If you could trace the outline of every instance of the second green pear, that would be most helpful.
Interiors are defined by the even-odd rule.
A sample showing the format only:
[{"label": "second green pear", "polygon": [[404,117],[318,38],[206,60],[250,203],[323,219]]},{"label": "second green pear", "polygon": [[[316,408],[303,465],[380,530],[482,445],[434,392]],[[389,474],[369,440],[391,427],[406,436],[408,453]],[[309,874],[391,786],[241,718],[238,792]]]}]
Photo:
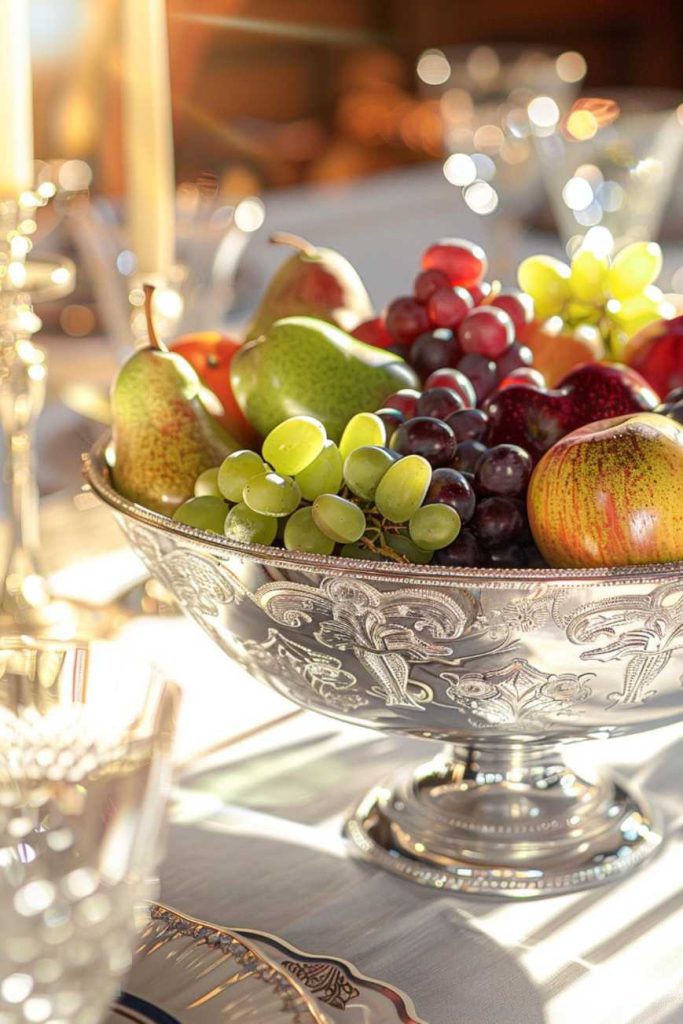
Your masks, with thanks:
[{"label": "second green pear", "polygon": [[282,421],[294,415],[310,415],[324,423],[329,438],[338,441],[347,422],[358,411],[375,411],[388,395],[399,389],[418,386],[417,376],[400,356],[362,343],[331,324],[311,317],[288,317],[275,322],[264,336],[246,343],[233,358],[230,371],[233,392],[246,417],[255,429],[264,436]]}]

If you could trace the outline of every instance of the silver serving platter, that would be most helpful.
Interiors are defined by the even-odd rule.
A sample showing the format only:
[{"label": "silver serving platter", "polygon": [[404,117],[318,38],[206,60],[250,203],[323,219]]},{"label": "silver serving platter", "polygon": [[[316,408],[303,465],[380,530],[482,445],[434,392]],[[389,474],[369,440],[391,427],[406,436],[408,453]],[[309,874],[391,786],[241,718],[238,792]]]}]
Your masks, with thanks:
[{"label": "silver serving platter", "polygon": [[226,653],[252,673],[300,705],[362,726],[437,740],[447,745],[434,761],[418,769],[404,768],[363,797],[347,821],[347,835],[366,859],[404,877],[437,888],[514,898],[565,893],[616,879],[635,867],[658,847],[662,836],[643,800],[610,776],[583,777],[564,762],[573,741],[622,735],[675,722],[683,710],[683,562],[599,570],[467,570],[312,556],[259,545],[243,545],[176,523],[122,498],[110,485],[103,438],[85,459],[85,475],[93,490],[112,508],[127,538],[152,573]]}]

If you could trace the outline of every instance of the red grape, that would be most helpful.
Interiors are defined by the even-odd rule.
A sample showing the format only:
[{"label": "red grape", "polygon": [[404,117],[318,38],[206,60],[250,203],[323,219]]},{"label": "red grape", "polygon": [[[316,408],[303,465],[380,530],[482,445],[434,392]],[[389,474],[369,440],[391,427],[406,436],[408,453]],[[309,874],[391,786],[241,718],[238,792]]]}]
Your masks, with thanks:
[{"label": "red grape", "polygon": [[422,254],[421,265],[423,270],[435,268],[441,270],[448,276],[450,284],[469,288],[480,283],[486,274],[487,266],[486,255],[481,247],[467,240],[446,238],[432,245]]},{"label": "red grape", "polygon": [[449,505],[457,511],[463,524],[467,523],[472,517],[476,504],[476,497],[472,485],[460,472],[451,468],[436,468],[432,475],[431,483],[425,499],[425,504],[434,503],[441,503]]},{"label": "red grape", "polygon": [[531,366],[533,363],[533,352],[526,346],[516,341],[497,359],[497,371],[498,379],[501,380],[506,377],[514,370],[519,368]]},{"label": "red grape", "polygon": [[534,306],[533,299],[528,294],[518,291],[501,291],[489,304],[502,309],[508,313],[514,324],[516,330],[532,320],[534,315]]},{"label": "red grape", "polygon": [[445,367],[433,372],[426,380],[424,386],[425,390],[440,387],[447,387],[457,392],[461,397],[466,407],[475,407],[477,399],[476,392],[469,378],[459,370],[451,367]]},{"label": "red grape", "polygon": [[360,324],[351,332],[352,336],[365,343],[380,348],[385,349],[389,347],[393,344],[393,339],[386,329],[384,322],[381,317],[378,317],[364,322]]},{"label": "red grape", "polygon": [[447,286],[433,292],[426,304],[426,308],[429,319],[433,326],[453,329],[457,328],[474,305],[470,294],[464,288]]},{"label": "red grape", "polygon": [[433,268],[419,273],[415,279],[414,284],[414,295],[418,302],[426,304],[433,293],[439,288],[450,287],[450,283],[446,274],[439,269]]},{"label": "red grape", "polygon": [[390,447],[401,455],[417,454],[422,456],[435,468],[446,466],[452,461],[456,448],[456,440],[453,431],[443,421],[430,417],[417,417],[408,420],[397,429],[391,438]]},{"label": "red grape", "polygon": [[426,416],[444,420],[452,414],[459,410],[464,410],[464,403],[458,393],[448,388],[434,388],[423,392],[417,404],[417,412],[419,416]]},{"label": "red grape", "polygon": [[492,390],[496,384],[497,374],[496,363],[477,354],[465,354],[457,364],[457,369],[468,377],[475,390],[477,401],[481,402]]},{"label": "red grape", "polygon": [[472,440],[467,440],[457,444],[456,450],[452,463],[453,468],[465,473],[474,473],[480,458],[487,450],[486,445],[478,441]]},{"label": "red grape", "polygon": [[420,392],[413,389],[406,388],[398,391],[390,395],[383,403],[383,408],[389,408],[399,410],[407,419],[415,416],[417,408],[417,402],[420,396]]},{"label": "red grape", "polygon": [[480,306],[468,313],[460,326],[459,335],[460,346],[465,353],[471,353],[494,359],[499,358],[514,341],[514,325],[510,317],[504,310],[489,306]]},{"label": "red grape", "polygon": [[453,431],[458,442],[470,440],[483,441],[488,427],[488,417],[483,410],[467,408],[452,413],[446,421]]},{"label": "red grape", "polygon": [[385,326],[394,341],[407,346],[420,334],[429,329],[429,323],[426,311],[413,297],[402,296],[393,300],[388,307],[384,317]]},{"label": "red grape", "polygon": [[435,552],[433,562],[439,565],[457,567],[476,567],[482,563],[483,557],[479,544],[476,538],[468,529],[461,531],[455,541],[449,546]]},{"label": "red grape", "polygon": [[459,346],[452,331],[445,327],[419,334],[410,348],[409,357],[410,362],[421,378],[427,377],[434,371],[449,365],[453,361],[459,357]]},{"label": "red grape", "polygon": [[388,407],[384,407],[378,410],[374,413],[381,419],[385,426],[387,439],[390,440],[393,433],[405,420],[405,416],[399,409]]},{"label": "red grape", "polygon": [[472,297],[475,306],[479,305],[490,295],[492,288],[491,284],[487,282],[482,282],[479,284],[471,287],[467,289]]},{"label": "red grape", "polygon": [[508,444],[500,444],[489,449],[479,460],[475,474],[475,484],[478,494],[507,497],[517,497],[525,494],[533,467],[532,459],[524,449],[516,445]]},{"label": "red grape", "polygon": [[525,521],[520,505],[516,502],[508,498],[495,496],[487,498],[480,502],[477,506],[471,523],[473,532],[486,547],[499,548],[517,538],[524,531]]},{"label": "red grape", "polygon": [[546,387],[546,382],[542,373],[538,370],[532,367],[520,367],[510,372],[506,377],[501,380],[497,386],[497,390],[502,390],[507,387],[522,383],[527,383],[540,388]]}]

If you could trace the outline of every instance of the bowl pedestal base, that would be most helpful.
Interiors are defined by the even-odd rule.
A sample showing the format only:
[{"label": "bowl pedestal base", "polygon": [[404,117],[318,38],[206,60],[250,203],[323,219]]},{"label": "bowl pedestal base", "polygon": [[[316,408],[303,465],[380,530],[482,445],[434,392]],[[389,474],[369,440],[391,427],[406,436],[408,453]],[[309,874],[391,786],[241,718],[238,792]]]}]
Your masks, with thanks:
[{"label": "bowl pedestal base", "polygon": [[657,848],[662,839],[645,806],[619,782],[607,777],[583,779],[566,764],[557,746],[526,741],[520,745],[449,746],[435,760],[415,770],[402,770],[385,785],[375,787],[360,803],[346,824],[347,834],[365,860],[429,887],[495,897],[528,898],[575,892],[613,880],[630,871]]}]

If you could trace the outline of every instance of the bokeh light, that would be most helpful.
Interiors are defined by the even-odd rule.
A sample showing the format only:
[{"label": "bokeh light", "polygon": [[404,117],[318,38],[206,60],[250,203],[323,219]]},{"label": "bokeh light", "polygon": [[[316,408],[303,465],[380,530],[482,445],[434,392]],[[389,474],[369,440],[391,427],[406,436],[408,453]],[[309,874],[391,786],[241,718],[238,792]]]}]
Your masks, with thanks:
[{"label": "bokeh light", "polygon": [[482,215],[487,215],[493,212],[498,206],[498,195],[495,189],[491,185],[484,181],[478,180],[464,190],[464,197],[465,201],[471,210],[476,213]]},{"label": "bokeh light", "polygon": [[443,51],[436,49],[430,49],[423,52],[419,58],[417,64],[416,69],[418,77],[426,84],[431,85],[440,85],[445,83],[449,79],[451,72],[450,64]]},{"label": "bokeh light", "polygon": [[563,53],[558,57],[555,65],[558,76],[562,81],[569,83],[575,83],[581,81],[585,75],[587,70],[587,66],[586,61],[582,54],[576,51],[568,51]]},{"label": "bokeh light", "polygon": [[452,184],[458,186],[466,186],[474,182],[477,176],[477,169],[473,159],[470,155],[463,153],[453,153],[446,160],[443,167],[444,176]]},{"label": "bokeh light", "polygon": [[560,118],[560,113],[558,105],[552,97],[546,96],[536,96],[529,104],[527,109],[529,117],[533,125],[542,129],[551,129],[557,124]]},{"label": "bokeh light", "polygon": [[589,182],[583,177],[575,176],[568,180],[564,186],[562,192],[563,201],[572,211],[580,211],[585,209],[594,201],[594,195],[593,190]]},{"label": "bokeh light", "polygon": [[265,220],[265,207],[262,201],[257,197],[249,197],[242,200],[235,209],[234,218],[235,224],[238,229],[246,233],[251,233],[257,231],[263,224]]}]

